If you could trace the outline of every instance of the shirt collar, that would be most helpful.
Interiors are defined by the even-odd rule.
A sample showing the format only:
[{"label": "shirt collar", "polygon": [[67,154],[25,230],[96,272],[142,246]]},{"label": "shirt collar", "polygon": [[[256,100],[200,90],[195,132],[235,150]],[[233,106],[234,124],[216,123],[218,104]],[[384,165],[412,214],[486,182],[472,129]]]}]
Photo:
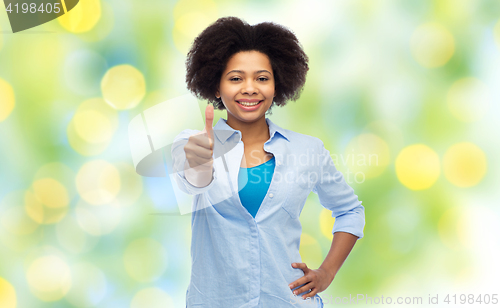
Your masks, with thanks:
[{"label": "shirt collar", "polygon": [[[241,132],[232,128],[227,124],[227,120],[221,117],[216,124],[213,129],[215,134],[220,141],[224,144],[233,134],[237,132]],[[275,124],[268,118],[265,119],[269,127],[270,141],[274,136],[276,132],[280,134],[285,140],[289,141],[288,134],[284,129]]]}]

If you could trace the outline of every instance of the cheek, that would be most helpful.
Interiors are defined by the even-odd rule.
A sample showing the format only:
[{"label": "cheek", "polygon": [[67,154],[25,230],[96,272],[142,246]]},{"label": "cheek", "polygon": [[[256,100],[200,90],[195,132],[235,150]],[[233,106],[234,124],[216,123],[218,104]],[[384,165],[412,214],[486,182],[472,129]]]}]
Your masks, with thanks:
[{"label": "cheek", "polygon": [[237,93],[237,89],[233,88],[235,87],[228,86],[224,86],[226,87],[221,88],[222,96],[229,98],[230,98],[234,97]]},{"label": "cheek", "polygon": [[270,88],[266,90],[266,94],[265,92],[267,98],[272,99],[273,99],[273,97],[275,94],[274,88]]}]

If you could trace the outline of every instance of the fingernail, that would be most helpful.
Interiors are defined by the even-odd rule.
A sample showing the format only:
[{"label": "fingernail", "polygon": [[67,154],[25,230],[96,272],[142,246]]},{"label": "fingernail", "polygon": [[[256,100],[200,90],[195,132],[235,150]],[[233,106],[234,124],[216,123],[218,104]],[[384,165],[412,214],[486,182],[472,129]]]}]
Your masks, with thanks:
[{"label": "fingernail", "polygon": [[298,291],[296,290],[292,293],[297,294],[298,294]]}]

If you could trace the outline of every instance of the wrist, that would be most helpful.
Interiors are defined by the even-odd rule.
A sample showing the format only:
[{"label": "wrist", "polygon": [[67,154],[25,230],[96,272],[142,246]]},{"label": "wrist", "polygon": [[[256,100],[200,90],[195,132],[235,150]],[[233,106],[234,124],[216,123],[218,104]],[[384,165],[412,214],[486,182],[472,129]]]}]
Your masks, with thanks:
[{"label": "wrist", "polygon": [[322,266],[320,266],[319,269],[324,271],[328,278],[331,283],[335,277],[336,274],[334,270],[326,268]]},{"label": "wrist", "polygon": [[213,178],[213,166],[202,165],[194,167],[190,167],[186,159],[185,166],[184,175],[187,181],[192,185],[198,187],[203,187],[208,186],[212,182]]}]

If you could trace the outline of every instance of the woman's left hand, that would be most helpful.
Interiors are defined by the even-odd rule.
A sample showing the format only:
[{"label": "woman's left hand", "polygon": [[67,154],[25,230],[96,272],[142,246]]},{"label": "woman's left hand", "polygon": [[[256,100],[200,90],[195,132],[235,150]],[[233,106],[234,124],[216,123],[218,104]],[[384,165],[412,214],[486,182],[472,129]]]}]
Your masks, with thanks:
[{"label": "woman's left hand", "polygon": [[325,290],[330,285],[334,278],[334,277],[325,270],[321,268],[315,270],[309,269],[305,263],[292,263],[292,267],[302,269],[304,273],[304,276],[289,284],[290,290],[300,285],[305,284],[301,287],[295,290],[294,289],[294,294],[299,294],[311,290],[309,293],[303,295],[302,298],[305,299],[308,297],[312,297],[321,292]]}]

